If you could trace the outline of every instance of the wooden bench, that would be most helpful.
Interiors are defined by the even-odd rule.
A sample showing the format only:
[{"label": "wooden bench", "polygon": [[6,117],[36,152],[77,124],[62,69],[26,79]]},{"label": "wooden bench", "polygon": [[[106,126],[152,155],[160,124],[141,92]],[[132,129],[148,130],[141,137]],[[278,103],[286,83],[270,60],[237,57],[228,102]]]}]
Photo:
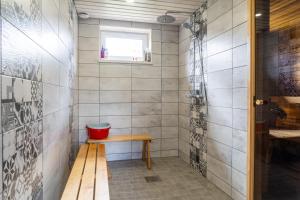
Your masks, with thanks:
[{"label": "wooden bench", "polygon": [[285,140],[288,141],[292,141],[298,143],[300,142],[300,106],[300,97],[286,96],[271,96],[271,102],[276,104],[279,107],[285,112],[287,116],[281,119],[282,118],[277,117],[275,123],[275,129],[268,130],[266,134],[261,136],[263,142],[262,151],[266,153],[265,160],[268,164],[271,161],[273,152],[274,144],[275,141],[281,141]]},{"label": "wooden bench", "polygon": [[61,200],[110,200],[109,193],[108,178],[108,174],[107,161],[105,157],[105,145],[101,144],[83,144],[81,146],[71,172],[63,193]]},{"label": "wooden bench", "polygon": [[109,136],[108,138],[101,140],[95,140],[89,139],[87,142],[87,143],[94,144],[100,143],[115,142],[137,141],[143,141],[143,147],[142,158],[145,162],[146,161],[148,169],[151,169],[151,161],[150,148],[150,144],[152,140],[152,137],[150,136],[151,135],[146,133],[144,134],[140,134],[134,135],[130,134],[124,135],[119,135]]}]

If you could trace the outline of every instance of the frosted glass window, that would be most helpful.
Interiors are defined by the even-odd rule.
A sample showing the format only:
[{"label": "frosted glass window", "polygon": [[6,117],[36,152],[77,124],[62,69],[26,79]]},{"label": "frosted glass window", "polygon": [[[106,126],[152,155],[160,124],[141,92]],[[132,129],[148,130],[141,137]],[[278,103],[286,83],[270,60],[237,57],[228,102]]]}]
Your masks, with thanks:
[{"label": "frosted glass window", "polygon": [[105,40],[106,46],[104,47],[108,49],[108,56],[111,57],[143,57],[143,41],[141,40],[130,39],[116,38],[106,38]]},{"label": "frosted glass window", "polygon": [[[139,61],[144,61],[145,50],[151,51],[150,38],[150,34],[146,31],[142,32],[134,31],[136,30],[124,31],[123,29],[117,30],[100,30],[100,59],[110,60]],[[105,49],[105,58],[101,57],[101,50]]]}]

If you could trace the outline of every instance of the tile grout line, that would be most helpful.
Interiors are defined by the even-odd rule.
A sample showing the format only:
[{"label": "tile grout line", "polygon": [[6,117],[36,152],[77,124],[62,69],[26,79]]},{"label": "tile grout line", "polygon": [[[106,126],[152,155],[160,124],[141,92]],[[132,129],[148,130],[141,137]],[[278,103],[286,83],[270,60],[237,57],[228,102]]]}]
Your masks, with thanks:
[{"label": "tile grout line", "polygon": [[232,76],[232,81],[231,79],[232,85],[232,97],[231,95],[232,103],[232,121],[231,138],[231,145],[230,149],[231,155],[231,161],[230,165],[231,163],[230,169],[231,173],[230,188],[231,188],[230,193],[231,198],[232,196],[232,173],[233,169],[232,171],[233,155],[232,147],[233,145],[232,141],[233,135],[233,122],[234,124],[233,120],[234,120],[233,114],[234,116],[233,111],[234,104],[233,99],[234,99],[233,88],[233,58],[234,60],[233,53],[233,38],[234,40],[233,33],[234,28],[233,25],[233,7],[234,9],[233,4],[233,0],[232,1],[232,9],[231,7],[232,14],[231,12],[232,18],[232,24],[231,31],[232,29],[231,35],[232,33],[231,38],[232,40],[231,45],[231,49],[232,49],[231,53],[232,53],[231,57],[232,61],[231,66],[232,72],[231,70]]},{"label": "tile grout line", "polygon": [[[133,133],[133,121],[132,123],[133,119],[133,111],[132,106],[133,108],[132,95],[132,87],[133,77],[133,73],[132,66],[133,68],[133,63],[130,63],[130,90],[130,114],[131,112],[130,121],[130,134],[132,137]],[[131,160],[133,160],[133,141],[130,141],[130,146],[131,150],[130,155],[131,153]],[[131,29],[133,26],[133,22],[130,22]]]},{"label": "tile grout line", "polygon": [[163,52],[163,41],[162,43],[163,39],[162,40],[163,36],[163,25],[160,25],[161,30],[160,33],[160,40],[161,56],[160,66],[161,76],[161,126],[160,130],[161,128],[160,139],[160,157],[162,157],[162,146],[163,142],[162,144],[163,132],[163,117],[162,111],[163,107],[162,109],[163,104],[162,106],[163,90],[162,92],[163,88],[162,68]]},{"label": "tile grout line", "polygon": [[177,129],[177,134],[178,142],[177,146],[178,150],[177,149],[178,155],[179,159],[180,157],[180,140],[179,133],[180,135],[179,117],[180,113],[179,98],[179,90],[180,86],[179,77],[179,60],[180,54],[179,56],[180,47],[179,49],[180,45],[180,32],[181,24],[178,29],[178,56],[177,60],[178,58],[177,75],[178,86],[177,95],[177,109],[178,111],[177,116],[178,120]]}]

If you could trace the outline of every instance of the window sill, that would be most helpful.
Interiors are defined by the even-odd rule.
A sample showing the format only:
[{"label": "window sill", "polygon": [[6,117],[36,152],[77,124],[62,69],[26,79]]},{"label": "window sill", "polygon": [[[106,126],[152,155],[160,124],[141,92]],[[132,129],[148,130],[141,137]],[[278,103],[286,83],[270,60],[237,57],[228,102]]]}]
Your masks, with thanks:
[{"label": "window sill", "polygon": [[140,61],[134,61],[118,60],[110,60],[102,59],[98,61],[101,63],[116,63],[131,64],[141,64],[150,65],[154,64],[152,62]]}]

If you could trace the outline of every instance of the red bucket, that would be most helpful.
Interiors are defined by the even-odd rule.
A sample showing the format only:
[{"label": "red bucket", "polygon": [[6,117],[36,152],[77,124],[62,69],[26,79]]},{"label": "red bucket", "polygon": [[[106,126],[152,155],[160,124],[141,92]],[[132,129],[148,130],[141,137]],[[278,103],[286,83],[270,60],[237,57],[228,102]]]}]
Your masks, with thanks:
[{"label": "red bucket", "polygon": [[102,124],[98,124],[88,125],[86,126],[89,138],[92,139],[100,140],[101,139],[107,138],[109,134],[109,131],[111,127],[109,123],[100,123]]}]

